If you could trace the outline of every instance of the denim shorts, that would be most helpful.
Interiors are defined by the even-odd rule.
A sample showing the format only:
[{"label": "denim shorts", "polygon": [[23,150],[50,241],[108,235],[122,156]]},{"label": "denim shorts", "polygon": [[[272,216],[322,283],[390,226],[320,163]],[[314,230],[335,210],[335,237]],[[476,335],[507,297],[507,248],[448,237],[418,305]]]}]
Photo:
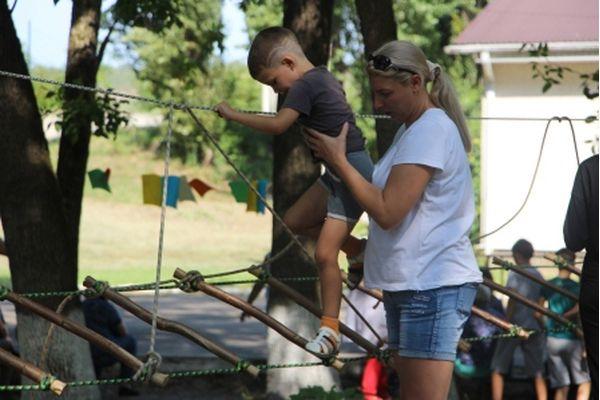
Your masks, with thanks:
[{"label": "denim shorts", "polygon": [[462,334],[464,325],[470,315],[477,288],[477,283],[467,283],[459,286],[450,286],[421,291],[384,291],[384,303],[386,315],[388,334],[388,348],[397,352],[399,356],[411,358],[451,361],[455,360],[458,342]]},{"label": "denim shorts", "polygon": [[[364,210],[356,200],[351,192],[343,182],[326,166],[325,172],[320,176],[319,181],[329,193],[327,204],[327,216],[331,218],[337,219],[352,223],[357,222]],[[373,171],[373,164],[371,158],[366,150],[346,153],[349,163],[366,179],[370,182]]]}]

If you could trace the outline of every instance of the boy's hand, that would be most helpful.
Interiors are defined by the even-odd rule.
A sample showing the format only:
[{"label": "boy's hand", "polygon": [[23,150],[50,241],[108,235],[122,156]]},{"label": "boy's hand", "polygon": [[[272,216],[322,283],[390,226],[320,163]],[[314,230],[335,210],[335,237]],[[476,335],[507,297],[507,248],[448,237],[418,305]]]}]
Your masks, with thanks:
[{"label": "boy's hand", "polygon": [[227,102],[221,102],[212,109],[221,117],[227,120],[231,120],[237,112],[232,108],[231,108]]}]

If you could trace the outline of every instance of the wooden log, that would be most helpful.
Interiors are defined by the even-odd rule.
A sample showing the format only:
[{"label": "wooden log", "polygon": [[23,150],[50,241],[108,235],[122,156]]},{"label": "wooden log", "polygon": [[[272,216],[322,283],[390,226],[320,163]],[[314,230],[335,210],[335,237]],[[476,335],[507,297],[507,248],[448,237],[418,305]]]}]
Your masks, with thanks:
[{"label": "wooden log", "polygon": [[[7,290],[6,299],[10,301],[14,304],[22,307],[34,313],[66,330],[82,338],[105,351],[133,370],[137,370],[143,366],[143,362],[116,344],[90,329],[84,326],[78,324],[55,312],[39,304],[24,297]],[[151,382],[159,386],[165,386],[168,382],[169,376],[156,371],[150,378]]]},{"label": "wooden log", "polygon": [[553,262],[558,268],[562,268],[566,269],[575,274],[578,276],[581,276],[581,270],[568,264],[558,256],[554,256],[544,255],[544,258],[548,260]]},{"label": "wooden log", "polygon": [[576,302],[578,302],[578,296],[564,289],[526,271],[523,268],[501,259],[497,257],[493,257],[492,262],[497,265],[501,266],[525,277],[543,286],[547,287],[556,292],[566,297],[571,299]]},{"label": "wooden log", "polygon": [[[310,300],[297,291],[270,275],[266,280],[266,281],[272,288],[284,294],[318,318],[322,318],[322,310]],[[366,350],[370,354],[376,356],[382,355],[381,351],[378,347],[344,324],[340,322],[340,332],[350,339],[359,346]],[[259,267],[248,269],[248,272],[260,278],[262,269]]]},{"label": "wooden log", "polygon": [[[522,295],[510,289],[504,287],[487,278],[484,278],[483,284],[489,287],[493,290],[497,291],[504,294],[513,299],[545,315],[566,326],[571,326],[574,324],[572,322],[557,314],[528,299]],[[578,336],[583,337],[583,334],[580,328],[573,329]]]},{"label": "wooden log", "polygon": [[5,350],[0,348],[0,362],[13,368],[26,377],[39,384],[44,380],[49,378],[51,379],[49,388],[52,393],[58,396],[60,396],[64,390],[67,384],[56,378],[32,364],[20,358]]},{"label": "wooden log", "polygon": [[[157,317],[157,328],[161,330],[175,333],[185,337],[226,361],[235,366],[239,365],[243,360],[233,353],[205,337],[193,329],[183,324],[170,320],[161,317]],[[152,313],[134,302],[125,296],[115,291],[108,286],[102,295],[107,299],[111,301],[147,323],[152,324]],[[260,374],[260,370],[254,365],[248,364],[245,370],[256,378]],[[88,288],[93,288],[97,281],[92,276],[87,276],[82,284]]]},{"label": "wooden log", "polygon": [[[277,332],[290,341],[303,349],[308,341],[279,322],[267,314],[239,298],[221,290],[203,281],[202,276],[195,278],[190,283],[192,289],[201,291],[207,294],[233,306],[243,311],[247,314],[252,316]],[[187,277],[187,271],[177,268],[172,276],[178,279],[183,279]],[[331,364],[331,366],[339,370],[345,365],[338,358],[334,358]]]}]

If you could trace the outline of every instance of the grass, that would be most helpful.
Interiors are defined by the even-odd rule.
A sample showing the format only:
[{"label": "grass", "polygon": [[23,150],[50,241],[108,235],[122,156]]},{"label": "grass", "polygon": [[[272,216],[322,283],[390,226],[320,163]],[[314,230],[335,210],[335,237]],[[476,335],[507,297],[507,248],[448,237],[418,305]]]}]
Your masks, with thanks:
[{"label": "grass", "polygon": [[[158,249],[161,207],[142,204],[142,192],[141,175],[147,173],[163,174],[163,162],[151,152],[137,149],[124,139],[111,140],[92,138],[88,170],[111,168],[110,182],[112,193],[92,188],[86,179],[80,230],[79,261],[79,282],[87,275],[117,284],[150,282],[154,280]],[[165,227],[162,272],[162,279],[169,279],[175,267],[199,270],[206,273],[235,269],[261,261],[271,247],[271,216],[246,212],[244,204],[235,203],[232,196],[227,193],[211,191],[202,198],[196,194],[197,202],[180,202],[177,209],[168,208]],[[188,179],[195,177],[208,181],[220,188],[228,188],[227,182],[218,180],[220,171],[182,164],[174,159],[170,169],[170,175],[187,175]],[[8,263],[5,257],[0,257],[0,283],[9,281]],[[51,143],[50,148],[54,166],[58,150],[58,143]],[[231,278],[239,279],[244,277],[238,275]]]}]

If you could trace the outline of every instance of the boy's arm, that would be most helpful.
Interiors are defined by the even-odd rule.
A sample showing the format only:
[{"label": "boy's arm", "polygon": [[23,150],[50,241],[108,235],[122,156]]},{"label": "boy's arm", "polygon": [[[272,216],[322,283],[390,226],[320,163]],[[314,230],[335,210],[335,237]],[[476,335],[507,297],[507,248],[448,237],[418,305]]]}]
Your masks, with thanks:
[{"label": "boy's arm", "polygon": [[278,135],[284,132],[296,121],[299,116],[299,112],[290,108],[282,108],[274,117],[239,112],[230,107],[226,102],[223,102],[214,107],[214,111],[218,113],[222,118],[235,121],[253,129],[260,131],[266,134],[274,135]]}]

